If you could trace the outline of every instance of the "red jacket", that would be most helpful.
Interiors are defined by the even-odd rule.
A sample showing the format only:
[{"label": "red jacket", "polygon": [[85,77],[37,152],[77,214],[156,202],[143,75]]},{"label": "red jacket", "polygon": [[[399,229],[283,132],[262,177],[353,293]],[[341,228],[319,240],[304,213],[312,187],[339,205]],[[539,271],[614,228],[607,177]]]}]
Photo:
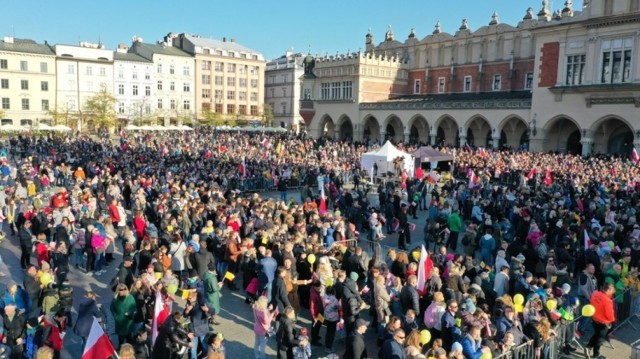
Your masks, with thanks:
[{"label": "red jacket", "polygon": [[607,325],[615,322],[615,316],[613,299],[601,291],[597,291],[592,294],[590,303],[595,307],[595,313],[592,318],[596,322]]},{"label": "red jacket", "polygon": [[45,262],[50,263],[49,248],[44,242],[39,241],[37,242],[36,243],[36,251],[38,266],[42,268],[42,262]]},{"label": "red jacket", "polygon": [[117,224],[121,220],[119,212],[117,206],[113,204],[112,204],[108,206],[108,208],[110,219],[112,223]]},{"label": "red jacket", "polygon": [[319,292],[313,287],[312,287],[308,290],[310,290],[310,294],[309,301],[310,307],[309,307],[312,318],[315,320],[318,314],[324,314],[323,301]]}]

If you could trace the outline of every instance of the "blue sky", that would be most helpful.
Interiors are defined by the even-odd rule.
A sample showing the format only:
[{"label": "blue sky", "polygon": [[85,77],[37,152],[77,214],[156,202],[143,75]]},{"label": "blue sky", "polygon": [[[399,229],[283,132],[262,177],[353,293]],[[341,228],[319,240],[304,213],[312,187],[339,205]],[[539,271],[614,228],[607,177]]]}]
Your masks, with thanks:
[{"label": "blue sky", "polygon": [[[99,38],[109,49],[115,49],[119,43],[130,45],[133,35],[141,37],[147,42],[156,42],[169,32],[184,32],[220,39],[224,37],[236,39],[238,43],[263,53],[266,59],[278,57],[288,50],[306,53],[310,47],[313,54],[355,51],[364,46],[364,38],[370,27],[376,43],[382,41],[388,25],[392,25],[396,40],[404,41],[413,27],[420,39],[432,32],[436,22],[441,21],[443,31],[455,33],[464,17],[472,30],[488,24],[494,10],[498,12],[501,22],[516,25],[523,17],[528,7],[532,7],[536,14],[540,9],[542,0],[401,0],[397,1],[367,0],[323,0],[319,1],[263,0],[184,0],[178,1],[156,0],[111,1],[97,0],[26,0],[14,1],[4,0],[0,17],[0,35],[32,39],[40,42],[76,44],[80,41],[97,42]],[[552,10],[563,8],[564,0],[550,0]],[[574,9],[581,9],[583,0],[574,0]]]}]

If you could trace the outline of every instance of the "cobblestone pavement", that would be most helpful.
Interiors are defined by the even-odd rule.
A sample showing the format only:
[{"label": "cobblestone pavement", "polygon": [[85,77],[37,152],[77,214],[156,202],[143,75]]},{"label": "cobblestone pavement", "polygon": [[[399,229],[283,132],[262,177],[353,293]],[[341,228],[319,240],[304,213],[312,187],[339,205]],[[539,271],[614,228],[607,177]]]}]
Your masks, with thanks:
[{"label": "cobblestone pavement", "polygon": [[[222,291],[221,305],[222,311],[218,319],[221,324],[217,328],[225,336],[225,346],[228,358],[248,358],[253,356],[254,335],[253,330],[253,317],[251,309],[244,301],[244,297],[242,291],[234,292],[230,291],[225,287]],[[112,278],[117,272],[117,267],[121,261],[121,254],[117,253],[113,264],[109,266],[106,273],[98,277],[88,276],[82,271],[72,267],[69,275],[69,279],[74,289],[74,307],[73,314],[74,322],[77,315],[76,307],[87,290],[92,290],[99,295],[98,301],[103,305],[107,318],[107,332],[115,344],[118,338],[114,335],[114,327],[113,320],[109,312],[109,307],[113,294],[107,285]],[[1,273],[7,273],[5,277],[0,277],[0,293],[4,293],[6,284],[10,278],[21,284],[24,276],[24,271],[20,269],[19,260],[20,252],[17,238],[11,238],[10,231],[6,232],[8,237],[0,245],[0,254],[6,267],[0,267]],[[630,358],[631,350],[629,343],[640,338],[640,334],[629,323],[615,332],[615,337],[611,339],[612,348],[606,345],[601,350],[602,354],[611,359]],[[65,339],[64,347],[61,358],[81,358],[82,352],[82,340],[72,330],[68,330]],[[425,223],[424,216],[426,212],[419,212],[415,230],[412,234],[412,244],[422,243],[422,229]],[[376,344],[376,336],[372,329],[366,333],[367,349],[370,357],[375,358],[378,351]],[[310,328],[311,324],[308,311],[304,309],[299,314],[298,325]],[[380,242],[385,247],[397,247],[397,235],[390,235],[384,240]],[[275,357],[275,339],[271,338],[268,342],[267,351],[267,357]],[[313,358],[321,358],[325,357],[324,349],[320,347],[313,347]],[[337,340],[334,348],[341,357],[344,350],[344,340]],[[272,198],[279,198],[280,194],[276,191],[262,194]],[[184,302],[179,299],[173,308],[182,310]],[[298,192],[290,191],[289,195],[298,198]],[[583,339],[583,344],[588,340],[590,333],[586,333]],[[635,320],[634,325],[640,329],[640,320]],[[582,358],[582,355],[575,354],[571,357]],[[368,314],[364,314],[364,319],[369,319]],[[320,335],[324,336],[324,328]],[[374,196],[370,198],[375,201]],[[35,258],[31,261],[35,263]]]}]

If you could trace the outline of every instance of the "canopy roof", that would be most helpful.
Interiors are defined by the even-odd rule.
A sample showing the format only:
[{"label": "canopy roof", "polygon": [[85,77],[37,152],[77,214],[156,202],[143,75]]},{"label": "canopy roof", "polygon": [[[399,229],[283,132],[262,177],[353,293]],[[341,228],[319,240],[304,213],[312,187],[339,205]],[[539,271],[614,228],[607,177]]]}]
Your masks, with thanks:
[{"label": "canopy roof", "polygon": [[415,158],[421,162],[432,162],[453,161],[453,155],[441,152],[437,150],[430,146],[423,146],[416,150],[413,154]]}]

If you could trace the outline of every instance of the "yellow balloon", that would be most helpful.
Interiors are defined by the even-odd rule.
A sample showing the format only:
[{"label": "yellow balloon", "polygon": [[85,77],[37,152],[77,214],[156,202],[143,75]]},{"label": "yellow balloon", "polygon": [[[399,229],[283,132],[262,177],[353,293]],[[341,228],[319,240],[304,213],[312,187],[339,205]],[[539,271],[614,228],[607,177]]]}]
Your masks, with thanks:
[{"label": "yellow balloon", "polygon": [[547,299],[546,305],[547,309],[551,311],[556,309],[557,305],[557,300],[553,299],[549,299],[548,301]]},{"label": "yellow balloon", "polygon": [[326,286],[324,287],[329,287],[333,286],[334,281],[333,278],[329,278],[327,280],[326,278],[324,285]]},{"label": "yellow balloon", "polygon": [[154,277],[158,280],[160,280],[162,278],[163,274],[164,273],[159,272],[155,272],[154,275]]},{"label": "yellow balloon", "polygon": [[492,359],[492,354],[489,350],[489,352],[483,353],[480,358],[481,359]]},{"label": "yellow balloon", "polygon": [[416,260],[419,260],[421,255],[421,252],[417,251],[413,251],[412,253],[412,257]]},{"label": "yellow balloon", "polygon": [[307,257],[307,259],[308,263],[313,264],[314,264],[316,260],[316,256],[313,254],[309,254]]},{"label": "yellow balloon", "polygon": [[582,316],[587,317],[592,317],[595,313],[596,311],[594,306],[590,304],[586,304],[582,309]]},{"label": "yellow balloon", "polygon": [[45,287],[50,283],[54,282],[53,281],[53,276],[49,273],[43,273],[40,278],[40,283]]},{"label": "yellow balloon", "polygon": [[424,345],[425,344],[429,343],[431,339],[431,333],[427,330],[425,329],[420,332],[420,344]]},{"label": "yellow balloon", "polygon": [[519,305],[523,305],[524,303],[524,296],[521,294],[516,294],[513,299],[514,300],[514,304]]},{"label": "yellow balloon", "polygon": [[175,284],[171,284],[167,287],[167,291],[168,293],[173,295],[174,294],[177,292],[178,286]]},{"label": "yellow balloon", "polygon": [[515,308],[514,309],[516,313],[522,313],[524,309],[524,306],[521,304],[515,304]]}]

